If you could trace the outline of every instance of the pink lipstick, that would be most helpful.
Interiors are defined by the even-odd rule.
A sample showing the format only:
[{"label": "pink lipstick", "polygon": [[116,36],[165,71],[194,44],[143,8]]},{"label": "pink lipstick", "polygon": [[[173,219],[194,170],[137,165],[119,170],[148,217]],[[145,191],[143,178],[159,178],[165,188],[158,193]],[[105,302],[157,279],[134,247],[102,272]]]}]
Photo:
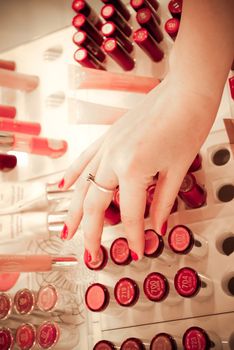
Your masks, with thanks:
[{"label": "pink lipstick", "polygon": [[122,47],[115,38],[106,38],[103,44],[104,51],[114,60],[126,71],[132,70],[134,68],[135,64],[134,60],[132,58]]},{"label": "pink lipstick", "polygon": [[109,5],[104,5],[101,10],[101,14],[103,18],[107,21],[111,21],[115,23],[118,28],[128,37],[130,37],[132,32],[132,30],[128,23],[127,22],[121,15],[117,10],[112,4],[107,4]]},{"label": "pink lipstick", "polygon": [[2,69],[0,67],[0,86],[9,88],[13,89],[17,89],[29,92],[33,90],[38,86],[39,82],[39,78],[36,76],[18,73],[13,71]]},{"label": "pink lipstick", "polygon": [[155,62],[158,62],[162,60],[164,56],[164,54],[153,38],[145,28],[141,28],[141,29],[136,30],[133,35],[133,39],[142,50]]},{"label": "pink lipstick", "polygon": [[0,117],[9,118],[10,118],[14,119],[16,115],[16,108],[13,106],[4,105],[0,105]]},{"label": "pink lipstick", "polygon": [[93,283],[95,284],[90,285],[86,291],[85,295],[85,299],[86,305],[90,311],[96,312],[100,312],[104,310],[105,310],[109,303],[110,297],[108,289],[102,284],[98,283]]}]

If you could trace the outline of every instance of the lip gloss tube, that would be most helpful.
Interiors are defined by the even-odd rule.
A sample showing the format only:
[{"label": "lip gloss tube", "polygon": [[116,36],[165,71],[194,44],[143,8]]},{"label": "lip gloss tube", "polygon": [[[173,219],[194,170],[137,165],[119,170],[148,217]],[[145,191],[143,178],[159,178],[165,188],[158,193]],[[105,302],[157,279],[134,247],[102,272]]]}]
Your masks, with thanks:
[{"label": "lip gloss tube", "polygon": [[107,340],[101,340],[95,344],[93,348],[93,350],[116,350],[116,349],[115,345],[111,342]]},{"label": "lip gloss tube", "polygon": [[144,28],[147,29],[154,39],[159,43],[163,40],[163,35],[153,16],[152,12],[147,8],[143,8],[137,11],[137,13],[136,18],[139,25]]},{"label": "lip gloss tube", "polygon": [[130,4],[132,7],[136,12],[141,9],[144,8],[148,8],[152,13],[155,19],[160,26],[161,20],[154,8],[150,3],[149,1],[145,0],[131,0],[130,3]]},{"label": "lip gloss tube", "polygon": [[134,60],[132,58],[122,47],[117,41],[116,39],[112,38],[107,38],[109,39],[105,39],[103,46],[105,52],[114,60],[126,71],[132,70],[134,68],[135,64]]},{"label": "lip gloss tube", "polygon": [[117,40],[129,54],[130,53],[133,51],[133,45],[132,43],[122,31],[112,22],[106,22],[102,27],[102,34],[106,37],[111,37]]},{"label": "lip gloss tube", "polygon": [[128,21],[130,19],[131,15],[128,9],[124,3],[120,0],[101,0],[103,3],[108,4],[113,4],[118,10],[124,18]]},{"label": "lip gloss tube", "polygon": [[0,131],[9,131],[19,133],[23,133],[31,135],[39,135],[41,131],[41,127],[40,123],[23,121],[17,120],[13,120],[5,118],[1,118],[0,116]]},{"label": "lip gloss tube", "polygon": [[169,18],[165,23],[164,28],[165,30],[172,39],[173,40],[175,40],[177,36],[179,29],[180,23],[179,19],[175,18]]},{"label": "lip gloss tube", "polygon": [[202,165],[202,158],[200,154],[198,153],[194,159],[188,171],[189,172],[195,172],[201,169]]},{"label": "lip gloss tube", "polygon": [[116,283],[114,289],[114,293],[115,299],[120,306],[126,307],[130,307],[134,305],[135,305],[139,298],[140,291],[138,286],[136,282],[130,278],[126,277],[123,277]]},{"label": "lip gloss tube", "polygon": [[174,17],[178,19],[182,18],[181,17],[182,10],[183,0],[171,0],[168,4],[168,8],[173,18]]},{"label": "lip gloss tube", "polygon": [[160,47],[158,46],[156,42],[150,34],[145,28],[141,28],[137,30],[136,30],[133,35],[133,39],[138,45],[154,62],[158,62],[162,60],[164,56],[164,54]]},{"label": "lip gloss tube", "polygon": [[3,273],[7,272],[11,273],[12,272],[45,272],[53,270],[51,269],[68,268],[77,266],[78,262],[76,258],[71,256],[69,257],[55,257],[48,255],[8,255],[0,255],[0,272]]},{"label": "lip gloss tube", "polygon": [[204,205],[205,205],[206,201],[207,194],[205,190],[198,184],[197,184],[195,176],[190,173],[185,176],[185,177],[182,183],[178,194],[179,196],[184,202],[188,207],[193,209],[198,208]]},{"label": "lip gloss tube", "polygon": [[66,315],[74,313],[73,312],[73,311],[71,303],[71,297],[70,292],[65,291],[59,292],[54,285],[50,284],[43,286],[39,289],[39,290],[37,294],[36,305],[37,309],[38,309],[44,313],[48,313],[52,312],[56,310],[57,311],[66,313]]},{"label": "lip gloss tube", "polygon": [[207,255],[208,249],[208,243],[206,240],[199,236],[194,234],[187,226],[183,225],[177,225],[173,227],[169,233],[168,238],[168,242],[170,247],[175,253],[184,255],[189,254],[189,257],[194,258],[199,260]]},{"label": "lip gloss tube", "polygon": [[12,310],[12,305],[13,305],[11,297],[6,293],[2,292],[0,294],[0,321],[1,321],[5,320],[9,318]]},{"label": "lip gloss tube", "polygon": [[13,350],[14,344],[14,337],[12,332],[10,328],[2,327],[0,329],[0,340],[1,350]]},{"label": "lip gloss tube", "polygon": [[101,10],[101,14],[103,18],[107,21],[111,21],[115,23],[118,28],[128,37],[130,37],[132,33],[132,30],[130,26],[113,5],[109,4],[108,5],[104,5]]},{"label": "lip gloss tube", "polygon": [[4,105],[0,105],[0,117],[9,118],[13,118],[11,119],[15,118],[16,114],[16,108],[13,106]]},{"label": "lip gloss tube", "polygon": [[22,134],[15,134],[7,132],[0,132],[0,150],[8,151],[12,150],[30,153],[34,154],[41,155],[49,156],[53,158],[57,158],[63,155],[66,151],[68,146],[66,140],[60,140],[50,139],[33,136]]},{"label": "lip gloss tube", "polygon": [[123,237],[119,237],[112,242],[110,249],[110,255],[113,262],[117,265],[124,266],[130,264],[132,260],[131,253],[131,251],[128,244],[127,239]]},{"label": "lip gloss tube", "polygon": [[106,248],[102,245],[101,244],[100,249],[98,255],[97,261],[93,262],[91,261],[91,257],[90,253],[86,250],[85,249],[84,256],[84,260],[85,264],[90,270],[94,270],[96,271],[104,269],[108,261],[108,254]]},{"label": "lip gloss tube", "polygon": [[97,14],[86,1],[82,0],[74,0],[72,3],[72,8],[75,12],[83,14],[98,30],[100,30],[102,25],[102,21],[101,20]]},{"label": "lip gloss tube", "polygon": [[0,68],[0,86],[9,88],[13,89],[17,89],[29,92],[33,90],[37,87],[39,83],[39,79],[37,76],[19,73],[16,72],[3,69]]},{"label": "lip gloss tube", "polygon": [[79,13],[74,17],[72,21],[72,25],[79,30],[81,29],[82,30],[88,34],[98,45],[101,45],[103,41],[103,37],[93,24],[88,21],[88,20],[83,14]]},{"label": "lip gloss tube", "polygon": [[210,332],[208,332],[201,328],[201,327],[194,326],[189,328],[185,331],[185,332],[183,336],[183,346],[185,350],[202,349],[207,350],[215,348],[216,349],[222,349],[222,346],[221,341],[218,335]]},{"label": "lip gloss tube", "polygon": [[91,285],[90,285],[86,291],[85,295],[85,299],[86,305],[89,310],[93,312],[100,312],[105,310],[109,304],[110,299],[110,295],[108,290],[103,284],[99,283],[95,283]]},{"label": "lip gloss tube", "polygon": [[158,333],[151,341],[149,350],[157,350],[161,349],[168,350],[174,350],[181,349],[177,347],[177,343],[175,338],[169,334],[167,333]]},{"label": "lip gloss tube", "polygon": [[16,67],[16,65],[15,61],[4,60],[0,59],[0,68],[8,70],[15,71]]},{"label": "lip gloss tube", "polygon": [[36,327],[33,325],[29,323],[24,323],[17,327],[17,328],[15,332],[15,342],[19,349],[22,350],[29,350],[33,349],[36,343]]},{"label": "lip gloss tube", "polygon": [[98,60],[101,62],[102,62],[105,60],[106,56],[99,46],[87,35],[87,33],[81,30],[80,30],[73,34],[73,42],[77,45],[86,49]]},{"label": "lip gloss tube", "polygon": [[234,76],[228,79],[229,83],[230,93],[233,100],[234,100]]},{"label": "lip gloss tube", "polygon": [[88,68],[105,70],[104,66],[103,66],[94,58],[90,52],[84,48],[79,48],[81,49],[76,50],[74,54],[74,58],[76,62],[77,62],[83,66]]},{"label": "lip gloss tube", "polygon": [[17,164],[17,160],[16,156],[7,154],[0,154],[0,170],[3,171],[9,171],[15,168]]},{"label": "lip gloss tube", "polygon": [[213,282],[207,277],[198,273],[193,269],[189,267],[184,267],[177,271],[177,272],[174,278],[174,285],[177,292],[180,296],[187,298],[196,297],[200,301],[207,300],[205,299],[210,298],[213,293]]}]

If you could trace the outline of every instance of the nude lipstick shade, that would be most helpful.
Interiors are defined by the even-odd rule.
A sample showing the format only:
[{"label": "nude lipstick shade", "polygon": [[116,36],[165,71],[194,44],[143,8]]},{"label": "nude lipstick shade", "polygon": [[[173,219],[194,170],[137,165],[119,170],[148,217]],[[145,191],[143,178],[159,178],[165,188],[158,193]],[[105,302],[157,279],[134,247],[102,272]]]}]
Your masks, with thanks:
[{"label": "nude lipstick shade", "polygon": [[177,36],[179,30],[180,22],[177,18],[169,18],[165,23],[164,28],[165,30],[171,38],[173,40],[175,40]]},{"label": "nude lipstick shade", "polygon": [[112,4],[107,4],[109,5],[104,5],[101,10],[101,14],[105,21],[111,21],[116,24],[117,27],[128,37],[130,37],[132,33],[132,29],[131,28],[127,22],[121,15],[118,11]]},{"label": "nude lipstick shade", "polygon": [[7,154],[1,154],[0,152],[0,171],[9,171],[15,168],[17,164],[17,160],[16,156]]},{"label": "nude lipstick shade", "polygon": [[16,120],[12,120],[7,118],[1,118],[0,116],[0,131],[8,131],[12,132],[21,133],[32,135],[39,135],[41,131],[41,126],[39,123],[23,121]]},{"label": "nude lipstick shade", "polygon": [[138,286],[136,282],[130,278],[126,277],[124,277],[119,280],[115,285],[114,289],[114,293],[115,299],[120,306],[126,307],[130,307],[134,305],[138,301],[140,292]]},{"label": "nude lipstick shade", "polygon": [[80,30],[73,34],[73,42],[80,47],[82,47],[84,48],[92,54],[97,60],[101,62],[105,61],[106,56],[99,46],[93,41],[93,39],[88,36],[87,33],[81,30]]},{"label": "nude lipstick shade", "polygon": [[201,207],[201,206],[205,205],[206,201],[207,194],[205,190],[198,184],[197,184],[195,176],[190,173],[185,176],[185,177],[181,185],[179,192],[179,196],[189,208],[193,208],[192,209]]},{"label": "nude lipstick shade", "polygon": [[72,3],[72,8],[75,12],[83,14],[98,30],[100,30],[102,25],[102,21],[101,20],[97,14],[86,1],[82,0],[74,0]]},{"label": "nude lipstick shade", "polygon": [[88,34],[97,44],[97,45],[101,45],[103,41],[103,38],[101,34],[97,29],[83,14],[79,13],[74,17],[72,21],[72,25],[79,30],[82,30]]},{"label": "nude lipstick shade", "polygon": [[12,332],[9,328],[3,327],[1,328],[0,329],[0,340],[1,350],[13,350],[14,344],[14,337]]},{"label": "nude lipstick shade", "polygon": [[115,6],[123,17],[128,21],[130,19],[131,15],[126,5],[120,0],[100,0],[104,3],[107,4],[111,4]]},{"label": "nude lipstick shade", "polygon": [[141,9],[144,8],[148,8],[152,13],[154,17],[158,24],[162,23],[161,22],[160,18],[154,9],[153,5],[152,7],[149,1],[145,0],[131,0],[130,3],[130,4],[132,7],[136,12]]},{"label": "nude lipstick shade", "polygon": [[16,67],[16,63],[14,61],[4,60],[0,59],[0,68],[3,69],[14,71],[15,71]]},{"label": "nude lipstick shade", "polygon": [[122,31],[112,22],[105,22],[107,23],[103,24],[102,29],[101,28],[102,33],[106,38],[109,37],[116,39],[123,47],[128,53],[131,53],[133,50],[133,45],[132,43]]},{"label": "nude lipstick shade", "polygon": [[125,266],[126,265],[130,264],[132,260],[131,253],[131,251],[128,244],[127,239],[123,237],[119,237],[112,242],[110,249],[110,255],[113,262],[117,265]]},{"label": "nude lipstick shade", "polygon": [[79,63],[81,65],[87,68],[98,69],[105,70],[105,67],[99,63],[89,51],[84,48],[79,48],[79,49],[75,51],[74,56],[75,61]]},{"label": "nude lipstick shade", "polygon": [[53,285],[49,284],[49,285],[42,286],[39,290],[37,294],[36,303],[37,308],[43,312],[51,312],[55,310],[59,310],[66,307],[63,303],[64,300]]},{"label": "nude lipstick shade", "polygon": [[110,299],[109,291],[108,290],[103,284],[99,283],[95,283],[91,285],[90,285],[86,291],[85,296],[85,300],[87,308],[91,311],[96,312],[100,312],[104,310],[105,310],[109,303]]},{"label": "nude lipstick shade", "polygon": [[160,47],[158,46],[156,42],[150,34],[145,28],[141,28],[141,29],[136,30],[133,35],[133,39],[134,41],[147,55],[149,57],[155,62],[158,62],[162,60],[164,56],[164,54]]},{"label": "nude lipstick shade", "polygon": [[72,257],[55,257],[48,255],[0,255],[0,272],[2,273],[7,272],[11,273],[12,272],[42,272],[51,271],[52,269],[67,268],[77,266],[78,262],[76,258],[71,256]]},{"label": "nude lipstick shade", "polygon": [[112,38],[106,38],[103,44],[103,48],[106,53],[114,60],[126,71],[132,70],[135,66],[135,62],[132,57],[128,54],[118,42],[116,39]]},{"label": "nude lipstick shade", "polygon": [[136,18],[139,25],[144,28],[148,30],[148,31],[157,42],[160,43],[163,39],[163,35],[160,28],[159,27],[153,16],[152,12],[147,8],[143,8],[137,11],[137,13]]},{"label": "nude lipstick shade", "polygon": [[166,333],[158,333],[151,341],[150,346],[150,350],[157,350],[161,349],[166,350],[178,350],[177,345],[175,340],[170,334]]},{"label": "nude lipstick shade", "polygon": [[93,262],[91,261],[91,257],[90,253],[86,250],[85,249],[84,256],[84,260],[85,264],[90,270],[94,270],[96,271],[104,269],[108,261],[108,255],[107,251],[105,247],[101,245],[100,248],[97,259],[97,261]]},{"label": "nude lipstick shade", "polygon": [[68,146],[66,140],[59,140],[43,138],[35,136],[31,136],[23,134],[15,134],[8,132],[0,132],[0,150],[8,151],[11,150],[30,153],[40,155],[48,156],[52,158],[57,158],[62,156],[66,151]]},{"label": "nude lipstick shade", "polygon": [[14,106],[2,105],[0,103],[0,117],[9,118],[10,118],[14,119],[16,115],[16,108]]},{"label": "nude lipstick shade", "polygon": [[3,69],[0,68],[0,86],[9,88],[14,89],[22,90],[28,92],[33,91],[37,87],[39,83],[39,79],[37,76],[19,73],[16,72]]},{"label": "nude lipstick shade", "polygon": [[144,345],[140,339],[133,337],[126,339],[121,345],[120,350],[131,350],[129,349],[138,350],[146,350],[146,349]]},{"label": "nude lipstick shade", "polygon": [[168,8],[173,18],[174,17],[178,19],[182,18],[181,17],[182,10],[183,0],[171,0],[168,4]]},{"label": "nude lipstick shade", "polygon": [[35,326],[29,323],[24,323],[17,327],[17,328],[15,332],[15,341],[17,345],[20,350],[29,350],[33,349],[36,343],[36,330]]}]

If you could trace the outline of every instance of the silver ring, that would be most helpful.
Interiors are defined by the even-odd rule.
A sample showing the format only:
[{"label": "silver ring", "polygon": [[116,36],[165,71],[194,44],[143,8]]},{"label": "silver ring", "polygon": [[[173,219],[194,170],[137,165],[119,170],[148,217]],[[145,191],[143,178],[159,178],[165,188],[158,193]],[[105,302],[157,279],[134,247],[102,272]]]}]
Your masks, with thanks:
[{"label": "silver ring", "polygon": [[100,190],[103,192],[108,193],[112,193],[116,190],[114,189],[108,189],[98,184],[95,180],[95,176],[90,173],[88,174],[90,175],[88,175],[86,180],[90,182],[94,185]]}]

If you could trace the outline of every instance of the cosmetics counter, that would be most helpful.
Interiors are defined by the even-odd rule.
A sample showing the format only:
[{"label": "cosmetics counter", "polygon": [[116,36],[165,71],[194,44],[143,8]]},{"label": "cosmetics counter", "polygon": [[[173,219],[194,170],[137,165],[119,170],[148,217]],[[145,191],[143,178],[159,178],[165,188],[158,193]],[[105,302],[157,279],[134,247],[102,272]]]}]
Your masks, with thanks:
[{"label": "cosmetics counter", "polygon": [[[169,54],[174,42],[163,27],[172,16],[168,9],[168,1],[161,1],[157,12],[163,37],[157,49],[151,47],[151,55],[158,56],[155,63],[130,36],[129,41],[134,42],[133,51],[117,63],[110,55],[111,43],[107,45],[105,62],[99,62],[107,71],[83,68],[74,58],[84,64],[97,64],[96,59],[82,59],[82,52],[77,53],[74,36],[77,30],[73,25],[0,54],[0,60],[16,62],[15,71],[0,69],[0,105],[16,107],[16,118],[5,118],[9,120],[31,122],[35,125],[27,125],[30,131],[34,130],[34,141],[29,140],[29,135],[15,133],[14,143],[6,134],[0,136],[1,153],[16,156],[17,164],[13,170],[0,172],[0,231],[1,235],[0,252],[0,349],[43,349],[80,350],[103,349],[175,349],[183,349],[182,339],[187,330],[187,349],[234,349],[234,257],[233,253],[234,229],[233,213],[234,159],[233,132],[234,105],[228,80],[215,123],[193,166],[192,173],[185,179],[173,211],[168,221],[167,234],[161,240],[151,227],[146,213],[145,225],[146,245],[144,259],[135,263],[131,257],[118,214],[118,193],[113,200],[115,211],[110,213],[103,232],[100,262],[95,265],[89,263],[83,247],[82,226],[71,241],[62,241],[60,235],[73,191],[61,192],[57,185],[66,169],[84,149],[107,130],[109,124],[143,99],[145,94],[163,78],[167,71]],[[133,8],[128,3],[126,9],[132,14],[128,22],[135,32],[139,28]],[[101,1],[95,6],[89,1],[98,14],[104,5]],[[133,65],[127,72],[120,67],[120,62]],[[148,210],[152,199],[149,187],[147,198]],[[16,345],[5,345],[11,343],[13,338]],[[165,55],[159,59],[161,51]],[[3,254],[9,254],[5,260]]]}]

